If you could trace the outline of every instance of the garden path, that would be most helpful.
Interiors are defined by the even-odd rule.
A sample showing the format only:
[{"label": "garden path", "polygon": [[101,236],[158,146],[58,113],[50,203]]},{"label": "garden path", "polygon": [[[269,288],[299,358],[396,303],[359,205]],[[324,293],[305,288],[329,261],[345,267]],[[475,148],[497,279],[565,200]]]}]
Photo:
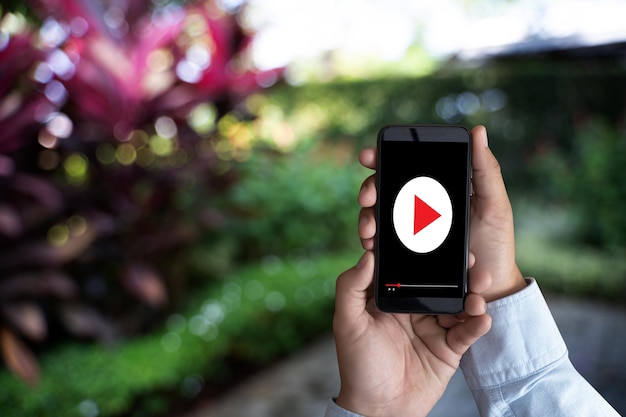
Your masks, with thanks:
[{"label": "garden path", "polygon": [[[329,334],[296,354],[250,379],[215,401],[204,404],[194,411],[182,417],[323,417],[328,400],[339,391],[338,371],[333,340]],[[626,329],[626,308],[607,305],[596,301],[580,300],[553,296],[548,298],[548,302],[570,351],[570,358],[576,367],[617,410],[621,415],[626,415]],[[461,373],[457,371],[442,399],[428,417],[478,417],[478,412]]]}]

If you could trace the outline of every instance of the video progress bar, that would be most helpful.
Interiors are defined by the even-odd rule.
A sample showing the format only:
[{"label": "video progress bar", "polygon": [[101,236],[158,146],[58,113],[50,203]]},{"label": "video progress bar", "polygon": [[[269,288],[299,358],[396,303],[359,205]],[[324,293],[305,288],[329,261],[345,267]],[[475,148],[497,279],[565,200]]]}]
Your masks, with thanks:
[{"label": "video progress bar", "polygon": [[391,283],[389,284],[385,284],[386,287],[401,288],[428,288],[432,289],[433,288],[459,288],[459,285],[451,284],[409,284],[395,283]]}]

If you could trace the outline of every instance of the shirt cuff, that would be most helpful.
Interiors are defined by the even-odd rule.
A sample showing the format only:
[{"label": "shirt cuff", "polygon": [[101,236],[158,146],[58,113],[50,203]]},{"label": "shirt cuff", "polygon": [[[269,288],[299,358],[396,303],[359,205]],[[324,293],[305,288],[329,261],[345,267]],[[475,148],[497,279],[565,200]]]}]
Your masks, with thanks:
[{"label": "shirt cuff", "polygon": [[510,296],[488,303],[486,312],[492,317],[492,326],[489,332],[472,345],[461,360],[461,367],[469,388],[473,390],[497,387],[529,376],[554,366],[567,357],[567,349],[550,311],[535,279],[530,278],[526,288]]},{"label": "shirt cuff", "polygon": [[328,403],[326,411],[324,417],[363,417],[362,415],[353,413],[337,405],[335,401],[331,399]]}]

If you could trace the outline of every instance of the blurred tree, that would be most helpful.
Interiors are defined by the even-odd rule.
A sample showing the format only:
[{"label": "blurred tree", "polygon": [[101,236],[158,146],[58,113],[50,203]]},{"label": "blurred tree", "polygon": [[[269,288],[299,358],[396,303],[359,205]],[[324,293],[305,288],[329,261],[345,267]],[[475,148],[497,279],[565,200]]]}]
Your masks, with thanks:
[{"label": "blurred tree", "polygon": [[604,249],[623,250],[626,246],[626,221],[623,216],[626,209],[626,182],[623,175],[623,168],[626,163],[626,137],[623,126],[623,120],[610,122],[602,116],[594,116],[582,119],[579,123],[577,131],[572,140],[572,150],[568,152],[553,148],[547,149],[536,157],[534,164],[539,174],[546,178],[554,194],[572,205],[572,210],[576,216],[576,233],[580,239]]},{"label": "blurred tree", "polygon": [[213,0],[179,5],[171,2],[123,1],[40,0],[26,3],[41,24],[29,24],[11,3],[0,17],[0,306],[0,349],[8,368],[30,383],[38,381],[38,370],[31,346],[66,335],[109,341],[147,328],[160,310],[180,297],[185,284],[176,255],[199,236],[198,226],[217,227],[210,213],[209,198],[234,182],[213,150],[216,122],[252,91],[275,82],[280,71],[256,71],[248,57],[250,37],[240,26],[236,14],[222,10]]}]

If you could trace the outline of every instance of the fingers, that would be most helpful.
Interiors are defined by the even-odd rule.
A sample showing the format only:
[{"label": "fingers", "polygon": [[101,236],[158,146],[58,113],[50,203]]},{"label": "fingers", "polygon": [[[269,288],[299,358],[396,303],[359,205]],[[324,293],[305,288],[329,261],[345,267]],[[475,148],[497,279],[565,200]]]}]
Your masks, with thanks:
[{"label": "fingers", "polygon": [[487,306],[485,298],[483,296],[476,293],[469,293],[466,297],[464,304],[464,310],[462,313],[455,315],[439,315],[437,319],[439,325],[444,328],[450,329],[459,323],[466,321],[472,317],[480,316],[486,313]]},{"label": "fingers", "polygon": [[366,178],[362,185],[357,198],[358,202],[361,207],[373,207],[376,203],[377,198],[376,185],[376,178],[374,174]]},{"label": "fingers", "polygon": [[377,152],[376,148],[367,148],[362,150],[359,154],[359,161],[364,167],[372,169],[376,169],[377,163]]},{"label": "fingers", "polygon": [[473,316],[479,316],[486,313],[486,308],[487,308],[485,299],[480,295],[473,293],[471,293],[466,296],[464,307],[464,312],[468,317]]},{"label": "fingers", "polygon": [[446,337],[446,341],[449,348],[456,353],[460,355],[464,354],[473,343],[488,332],[491,327],[491,317],[485,314],[471,317],[465,321],[460,322],[448,330]]},{"label": "fingers", "polygon": [[492,281],[490,273],[486,270],[475,264],[475,257],[472,251],[469,254],[469,264],[470,268],[468,282],[468,286],[469,292],[465,299],[463,312],[456,315],[442,315],[438,316],[438,323],[443,327],[449,329],[460,322],[466,321],[469,317],[483,315],[486,311],[486,302],[482,294],[490,288]]},{"label": "fingers", "polygon": [[492,283],[492,278],[490,273],[485,269],[478,265],[474,264],[469,270],[468,285],[468,289],[470,293],[481,294],[488,290]]},{"label": "fingers", "polygon": [[376,203],[377,195],[374,174],[364,181],[358,196],[358,203],[363,207],[359,215],[358,233],[361,240],[362,246],[364,249],[369,251],[374,249],[374,237],[376,230],[375,212],[373,207]]},{"label": "fingers", "polygon": [[372,252],[366,251],[362,256],[356,266],[346,271],[339,276],[336,283],[336,295],[335,318],[340,323],[345,324],[353,321],[365,312],[366,306],[368,299],[368,290],[373,281],[374,271],[374,256]]},{"label": "fingers", "polygon": [[374,250],[374,239],[376,231],[376,225],[375,218],[374,209],[370,207],[361,209],[359,216],[358,231],[359,236],[361,240],[362,245],[365,250]]}]

